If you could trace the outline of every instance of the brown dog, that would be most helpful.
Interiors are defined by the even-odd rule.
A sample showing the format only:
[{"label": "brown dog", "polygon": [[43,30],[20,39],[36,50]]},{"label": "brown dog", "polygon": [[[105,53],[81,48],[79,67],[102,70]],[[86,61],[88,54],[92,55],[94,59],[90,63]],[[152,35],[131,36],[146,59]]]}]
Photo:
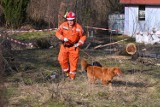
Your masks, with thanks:
[{"label": "brown dog", "polygon": [[105,67],[93,66],[87,63],[87,60],[83,58],[81,61],[81,68],[87,72],[88,79],[90,83],[96,83],[94,82],[98,79],[101,80],[102,84],[102,85],[106,85],[106,83],[109,83],[111,87],[112,83],[113,77],[120,75],[122,73],[119,67]]}]

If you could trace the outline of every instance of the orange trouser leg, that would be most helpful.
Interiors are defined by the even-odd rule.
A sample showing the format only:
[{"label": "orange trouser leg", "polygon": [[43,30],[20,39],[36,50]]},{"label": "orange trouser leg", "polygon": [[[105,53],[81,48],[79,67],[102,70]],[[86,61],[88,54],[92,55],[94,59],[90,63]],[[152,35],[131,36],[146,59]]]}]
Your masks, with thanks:
[{"label": "orange trouser leg", "polygon": [[78,64],[79,52],[79,48],[76,48],[76,51],[74,47],[71,47],[69,50],[69,55],[70,69],[70,78],[75,78],[76,74],[77,64]]},{"label": "orange trouser leg", "polygon": [[58,60],[60,64],[63,71],[65,72],[69,72],[69,67],[68,62],[69,58],[69,54],[68,50],[70,49],[63,47],[65,46],[61,45],[60,50],[58,57]]}]

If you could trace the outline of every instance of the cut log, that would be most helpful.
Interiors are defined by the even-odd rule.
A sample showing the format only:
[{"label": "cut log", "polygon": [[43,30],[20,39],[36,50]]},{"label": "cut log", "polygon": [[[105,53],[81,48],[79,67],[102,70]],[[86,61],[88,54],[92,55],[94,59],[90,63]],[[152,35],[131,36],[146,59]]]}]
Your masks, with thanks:
[{"label": "cut log", "polygon": [[137,52],[137,48],[135,44],[133,43],[128,43],[126,47],[126,52],[131,55],[133,55]]}]

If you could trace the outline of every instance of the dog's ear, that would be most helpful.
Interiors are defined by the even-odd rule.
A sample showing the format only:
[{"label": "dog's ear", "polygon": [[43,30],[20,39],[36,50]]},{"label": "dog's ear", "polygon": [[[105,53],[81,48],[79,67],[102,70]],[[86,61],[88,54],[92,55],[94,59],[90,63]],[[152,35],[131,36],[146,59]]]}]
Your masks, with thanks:
[{"label": "dog's ear", "polygon": [[88,58],[85,54],[82,58],[87,60],[87,58]]},{"label": "dog's ear", "polygon": [[95,61],[91,64],[94,66],[97,66],[102,67],[102,66],[99,62]]}]

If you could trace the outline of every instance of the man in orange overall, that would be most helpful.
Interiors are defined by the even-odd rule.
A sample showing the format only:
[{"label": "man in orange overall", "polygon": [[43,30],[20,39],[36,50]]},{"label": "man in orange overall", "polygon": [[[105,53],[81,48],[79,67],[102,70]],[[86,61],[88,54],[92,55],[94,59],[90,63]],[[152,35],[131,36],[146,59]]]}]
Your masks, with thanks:
[{"label": "man in orange overall", "polygon": [[85,35],[83,30],[80,24],[79,24],[75,21],[76,17],[74,12],[68,12],[66,16],[67,21],[62,23],[59,27],[56,32],[56,37],[63,42],[62,43],[60,46],[60,51],[58,56],[58,60],[60,64],[62,69],[66,74],[68,76],[72,79],[74,79],[76,75],[76,71],[78,62],[79,54],[79,46],[83,45],[86,39],[86,35]]}]

